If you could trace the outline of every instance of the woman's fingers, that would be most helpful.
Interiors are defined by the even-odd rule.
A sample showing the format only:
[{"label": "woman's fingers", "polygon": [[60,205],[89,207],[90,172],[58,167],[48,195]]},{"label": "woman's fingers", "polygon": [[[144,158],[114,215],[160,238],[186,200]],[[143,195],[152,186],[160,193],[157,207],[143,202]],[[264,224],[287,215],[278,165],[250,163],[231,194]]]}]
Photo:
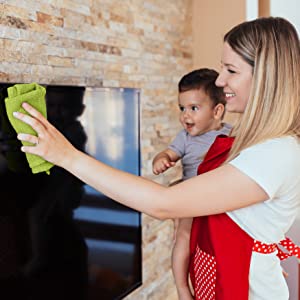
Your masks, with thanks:
[{"label": "woman's fingers", "polygon": [[37,132],[38,136],[40,136],[43,132],[45,129],[45,127],[39,121],[28,115],[18,112],[13,112],[14,117],[15,117],[20,120],[29,125]]},{"label": "woman's fingers", "polygon": [[33,144],[33,146],[22,146],[21,149],[24,153],[25,152],[33,154],[38,154],[37,150],[35,146],[39,144],[39,138],[36,136],[31,135],[22,133],[19,133],[17,136],[17,137],[20,141],[24,141],[29,142]]},{"label": "woman's fingers", "polygon": [[[40,142],[39,141],[40,137],[44,136],[44,133],[43,133],[45,130],[42,124],[37,120],[33,118],[32,117],[19,112],[14,112],[13,115],[18,119],[24,122],[29,125],[36,131],[37,135],[37,136],[22,133],[18,134],[17,138],[22,141],[26,141],[36,145]],[[32,153],[31,150],[30,153]]]},{"label": "woman's fingers", "polygon": [[13,115],[18,119],[32,127],[36,132],[38,136],[23,133],[19,133],[17,137],[19,140],[28,142],[34,144],[31,146],[22,146],[21,150],[28,153],[35,154],[42,156],[46,152],[42,149],[45,147],[35,147],[42,142],[47,135],[47,126],[49,123],[45,117],[37,110],[27,103],[23,103],[22,106],[30,115],[25,114],[20,112],[14,112]]},{"label": "woman's fingers", "polygon": [[27,103],[23,103],[22,106],[30,115],[24,114],[19,112],[15,112],[14,116],[20,120],[26,123],[33,128],[36,132],[38,136],[22,133],[18,134],[18,140],[29,142],[36,145],[30,146],[22,146],[21,151],[28,153],[35,154],[56,165],[61,166],[67,161],[66,158],[75,149],[73,145],[65,138],[63,134],[58,131],[43,115],[34,108]]},{"label": "woman's fingers", "polygon": [[18,139],[22,141],[25,141],[33,144],[38,145],[39,141],[39,138],[36,136],[35,136],[28,134],[23,133],[19,133],[17,136]]},{"label": "woman's fingers", "polygon": [[47,120],[42,114],[29,104],[25,102],[23,104],[22,102],[22,107],[32,116],[36,119],[40,120],[39,121],[38,123],[40,123],[44,125],[46,128],[46,124],[49,122]]}]

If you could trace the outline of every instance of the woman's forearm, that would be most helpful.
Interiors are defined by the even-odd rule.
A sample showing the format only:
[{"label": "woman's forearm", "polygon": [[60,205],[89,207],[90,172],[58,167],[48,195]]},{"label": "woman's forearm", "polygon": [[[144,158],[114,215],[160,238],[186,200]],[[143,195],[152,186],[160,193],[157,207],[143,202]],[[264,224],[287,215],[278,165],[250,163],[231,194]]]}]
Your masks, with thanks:
[{"label": "woman's forearm", "polygon": [[168,218],[168,214],[164,208],[164,207],[168,208],[167,199],[163,196],[167,193],[167,188],[147,179],[113,168],[105,164],[82,152],[75,149],[72,153],[68,153],[66,160],[62,163],[62,167],[92,187],[118,202],[159,219],[163,219]]}]

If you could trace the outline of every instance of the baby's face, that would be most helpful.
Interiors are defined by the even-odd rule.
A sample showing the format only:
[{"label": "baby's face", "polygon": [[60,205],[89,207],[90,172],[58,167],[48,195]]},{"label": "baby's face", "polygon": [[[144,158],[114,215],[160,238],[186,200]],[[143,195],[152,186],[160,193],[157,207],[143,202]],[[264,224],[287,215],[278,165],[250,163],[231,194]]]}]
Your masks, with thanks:
[{"label": "baby's face", "polygon": [[180,111],[179,119],[181,123],[184,128],[191,136],[195,136],[200,135],[208,131],[218,129],[221,123],[220,119],[215,117],[215,108],[211,100],[207,94],[201,89],[197,90],[191,90],[179,93],[178,99],[178,103]]}]

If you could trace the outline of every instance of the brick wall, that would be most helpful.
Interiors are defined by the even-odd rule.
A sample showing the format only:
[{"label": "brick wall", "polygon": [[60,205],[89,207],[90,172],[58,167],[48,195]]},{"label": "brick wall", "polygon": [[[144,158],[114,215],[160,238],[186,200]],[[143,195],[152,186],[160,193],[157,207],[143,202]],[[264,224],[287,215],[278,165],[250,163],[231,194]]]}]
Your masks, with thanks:
[{"label": "brick wall", "polygon": [[[141,89],[141,133],[142,155],[142,175],[161,183],[165,184],[179,176],[180,166],[158,177],[153,176],[151,170],[151,161],[154,155],[167,145],[180,127],[177,116],[177,84],[180,77],[192,69],[192,42],[191,19],[192,0],[76,0],[25,0],[0,0],[0,82],[38,82],[42,84],[58,84],[81,85],[97,87],[128,87]],[[172,221],[159,221],[143,214],[143,285],[125,299],[142,299],[176,299],[173,281],[170,269],[170,256],[172,245]]]}]

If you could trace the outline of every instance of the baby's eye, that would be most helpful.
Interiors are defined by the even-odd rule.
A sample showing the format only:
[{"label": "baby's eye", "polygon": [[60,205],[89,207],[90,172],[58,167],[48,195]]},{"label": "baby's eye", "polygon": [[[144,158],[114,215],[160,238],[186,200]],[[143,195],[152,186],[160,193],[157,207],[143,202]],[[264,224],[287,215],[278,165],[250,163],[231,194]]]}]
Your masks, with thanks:
[{"label": "baby's eye", "polygon": [[180,111],[183,112],[186,110],[184,107],[180,106],[179,107]]},{"label": "baby's eye", "polygon": [[191,109],[193,111],[198,111],[199,109],[199,107],[197,106],[192,106]]}]

